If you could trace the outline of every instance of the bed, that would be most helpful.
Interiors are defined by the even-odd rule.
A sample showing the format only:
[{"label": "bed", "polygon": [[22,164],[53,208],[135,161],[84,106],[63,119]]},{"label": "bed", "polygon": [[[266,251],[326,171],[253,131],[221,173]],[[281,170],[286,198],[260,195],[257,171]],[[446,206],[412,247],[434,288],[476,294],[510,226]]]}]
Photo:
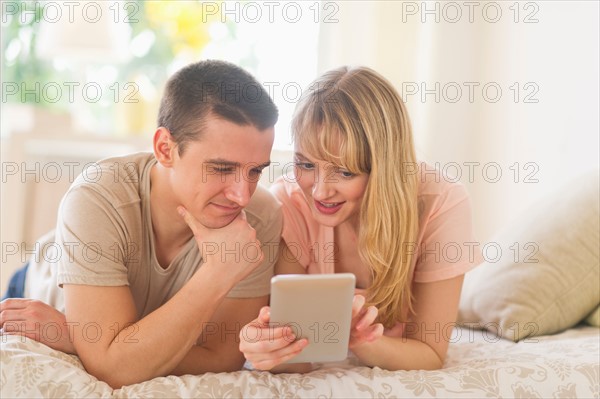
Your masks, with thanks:
[{"label": "bed", "polygon": [[[352,357],[341,363],[322,364],[309,374],[274,374],[252,370],[227,373],[163,377],[113,390],[110,386],[88,374],[77,357],[59,352],[39,343],[20,336],[0,336],[0,397],[40,397],[63,398],[96,397],[130,398],[179,397],[221,398],[225,397],[390,398],[396,397],[495,398],[504,397],[527,398],[600,398],[600,179],[598,170],[571,182],[557,193],[536,204],[489,242],[504,249],[502,257],[484,262],[465,276],[459,309],[460,326],[454,326],[444,368],[434,371],[390,371],[362,366]],[[516,257],[516,248],[531,250],[523,257]],[[440,337],[447,337],[449,329],[440,330]],[[466,328],[470,325],[488,329]]]},{"label": "bed", "polygon": [[562,398],[600,398],[600,328],[591,326],[580,325],[558,334],[542,336],[522,340],[517,343],[499,337],[488,331],[457,327],[453,332],[446,362],[443,369],[434,371],[403,371],[391,372],[376,368],[362,367],[352,358],[340,363],[320,364],[316,370],[306,374],[275,374],[250,370],[227,373],[162,377],[114,390],[87,373],[77,357],[57,351],[35,341],[16,336],[2,336],[0,367],[0,398],[21,397],[77,398],[84,397],[128,398],[135,397],[155,398],[162,397],[238,398],[245,397],[277,398],[284,397],[337,398],[442,397],[474,398],[493,397]]}]

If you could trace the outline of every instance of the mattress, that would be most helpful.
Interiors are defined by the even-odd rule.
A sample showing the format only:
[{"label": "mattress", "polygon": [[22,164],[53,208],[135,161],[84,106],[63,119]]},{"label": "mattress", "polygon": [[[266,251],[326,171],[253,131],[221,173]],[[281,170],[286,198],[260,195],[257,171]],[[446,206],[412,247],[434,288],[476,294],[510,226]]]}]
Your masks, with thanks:
[{"label": "mattress", "polygon": [[600,398],[600,328],[588,326],[580,326],[557,334],[526,339],[516,343],[502,339],[489,332],[455,327],[443,369],[432,371],[415,370],[394,372],[362,366],[353,358],[339,363],[316,364],[317,369],[307,374],[276,374],[253,370],[244,370],[228,373],[207,373],[202,375],[168,376],[116,389],[88,374],[77,357],[60,352],[25,337],[1,336],[0,379],[0,397],[30,397],[72,398],[87,397],[125,398],[138,397],[152,398],[177,397],[223,398],[259,397],[264,398],[297,397],[321,398],[455,397],[459,398],[508,397],[549,398]]}]

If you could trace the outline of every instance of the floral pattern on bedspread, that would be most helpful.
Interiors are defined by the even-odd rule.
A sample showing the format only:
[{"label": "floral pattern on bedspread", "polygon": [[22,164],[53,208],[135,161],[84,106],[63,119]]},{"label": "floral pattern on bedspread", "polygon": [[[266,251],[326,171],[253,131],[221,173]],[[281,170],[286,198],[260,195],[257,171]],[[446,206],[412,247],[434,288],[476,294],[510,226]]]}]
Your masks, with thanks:
[{"label": "floral pattern on bedspread", "polygon": [[600,328],[582,327],[551,336],[538,337],[514,343],[481,331],[456,329],[444,369],[433,371],[420,370],[391,372],[377,368],[358,367],[351,361],[324,365],[309,374],[273,374],[266,372],[245,370],[231,373],[208,373],[198,376],[162,377],[116,390],[86,373],[78,357],[55,351],[30,339],[14,336],[1,336],[0,379],[0,397],[30,397],[75,398],[81,397],[150,398],[180,397],[223,398],[258,397],[264,398],[299,397],[322,398],[350,397],[363,398],[426,397],[495,398],[504,397],[527,398],[600,398]]}]

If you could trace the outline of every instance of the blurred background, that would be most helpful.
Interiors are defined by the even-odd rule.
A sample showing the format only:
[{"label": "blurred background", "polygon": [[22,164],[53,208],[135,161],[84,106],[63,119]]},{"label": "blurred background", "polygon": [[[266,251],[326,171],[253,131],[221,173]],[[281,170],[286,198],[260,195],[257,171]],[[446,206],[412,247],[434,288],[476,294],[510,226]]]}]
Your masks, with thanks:
[{"label": "blurred background", "polygon": [[[410,112],[419,157],[465,184],[472,198],[476,238],[484,245],[506,223],[543,198],[560,195],[574,178],[599,167],[599,4],[594,1],[441,2],[381,1],[135,1],[2,1],[1,204],[2,263],[0,273],[2,292],[13,269],[21,264],[35,248],[35,239],[54,227],[58,203],[71,182],[86,165],[101,158],[149,149],[163,86],[169,76],[184,65],[202,59],[222,59],[236,63],[253,73],[269,92],[280,109],[272,160],[283,166],[291,160],[290,117],[302,90],[321,72],[345,64],[370,66],[389,78],[403,96]],[[280,171],[272,169],[262,177],[267,186]]]}]

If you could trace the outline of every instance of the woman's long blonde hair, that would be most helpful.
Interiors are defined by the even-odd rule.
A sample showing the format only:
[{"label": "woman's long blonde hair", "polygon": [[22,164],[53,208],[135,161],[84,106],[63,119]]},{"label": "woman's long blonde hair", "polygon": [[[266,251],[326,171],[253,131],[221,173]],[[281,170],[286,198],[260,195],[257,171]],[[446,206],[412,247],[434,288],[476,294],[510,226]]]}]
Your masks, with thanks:
[{"label": "woman's long blonde hair", "polygon": [[313,156],[339,165],[353,173],[368,173],[369,177],[360,211],[359,250],[361,260],[370,267],[372,282],[367,291],[367,301],[379,309],[378,320],[389,328],[412,313],[411,268],[418,231],[418,220],[416,158],[409,118],[404,103],[390,82],[373,70],[365,67],[352,68],[343,67],[328,72],[315,80],[301,98],[296,108],[292,124],[292,135],[297,146]]}]

